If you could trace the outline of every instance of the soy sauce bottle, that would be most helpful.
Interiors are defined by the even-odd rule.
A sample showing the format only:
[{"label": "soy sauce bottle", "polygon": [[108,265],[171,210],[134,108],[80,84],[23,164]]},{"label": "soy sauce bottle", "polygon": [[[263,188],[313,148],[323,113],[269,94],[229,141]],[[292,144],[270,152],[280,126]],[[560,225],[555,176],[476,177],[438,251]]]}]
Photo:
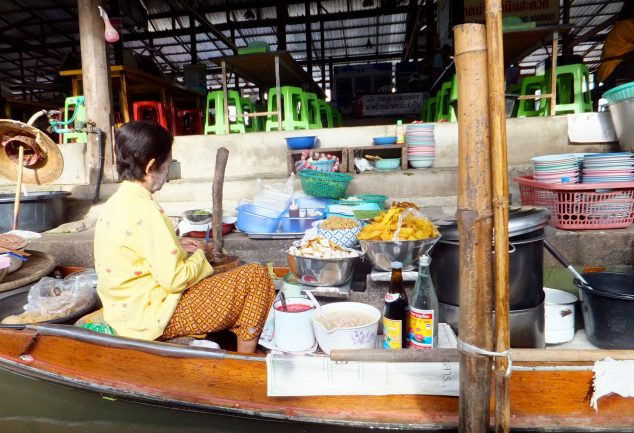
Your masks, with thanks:
[{"label": "soy sauce bottle", "polygon": [[391,276],[390,286],[385,297],[385,302],[383,323],[384,349],[401,349],[407,347],[408,335],[408,321],[409,305],[407,296],[404,289],[402,274],[402,263],[398,262],[391,262],[392,271]]}]

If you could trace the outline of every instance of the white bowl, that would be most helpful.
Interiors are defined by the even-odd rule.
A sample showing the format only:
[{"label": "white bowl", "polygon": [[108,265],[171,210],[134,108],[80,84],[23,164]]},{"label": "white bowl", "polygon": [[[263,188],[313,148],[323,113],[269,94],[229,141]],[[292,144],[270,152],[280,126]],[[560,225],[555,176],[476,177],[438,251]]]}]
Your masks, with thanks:
[{"label": "white bowl", "polygon": [[320,312],[316,310],[312,312],[311,317],[316,338],[322,350],[328,355],[332,349],[366,349],[375,347],[379,321],[381,317],[381,312],[376,308],[370,305],[356,302],[336,302],[321,306],[321,312],[324,314],[343,311],[348,312],[357,312],[364,313],[372,317],[372,322],[364,325],[352,327],[337,327],[328,331],[322,324],[315,319]]},{"label": "white bowl", "polygon": [[414,168],[428,168],[432,167],[433,163],[433,159],[428,159],[430,160],[409,160],[409,164]]}]

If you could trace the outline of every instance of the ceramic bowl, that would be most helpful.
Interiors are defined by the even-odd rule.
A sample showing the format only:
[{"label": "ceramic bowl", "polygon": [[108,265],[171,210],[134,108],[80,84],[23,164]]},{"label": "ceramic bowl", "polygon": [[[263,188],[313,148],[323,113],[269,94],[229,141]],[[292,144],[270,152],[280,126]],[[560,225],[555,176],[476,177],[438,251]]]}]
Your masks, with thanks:
[{"label": "ceramic bowl", "polygon": [[433,159],[430,159],[426,160],[409,160],[409,163],[411,167],[416,168],[429,168],[433,166]]},{"label": "ceramic bowl", "polygon": [[390,158],[388,159],[383,159],[375,161],[375,166],[377,170],[394,170],[400,167],[401,163],[401,158]]},{"label": "ceramic bowl", "polygon": [[357,236],[361,229],[361,223],[356,228],[348,229],[334,229],[336,230],[322,229],[321,224],[317,225],[317,230],[318,234],[341,246],[345,248],[351,248],[357,245]]}]

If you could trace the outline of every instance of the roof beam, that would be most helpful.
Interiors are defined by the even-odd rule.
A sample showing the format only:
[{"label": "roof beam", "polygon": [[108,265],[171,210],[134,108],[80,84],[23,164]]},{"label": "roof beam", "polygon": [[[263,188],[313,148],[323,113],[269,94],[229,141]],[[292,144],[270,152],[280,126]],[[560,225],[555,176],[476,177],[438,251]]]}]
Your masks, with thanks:
[{"label": "roof beam", "polygon": [[237,53],[237,48],[235,44],[228,38],[205,17],[205,15],[194,8],[185,0],[178,0],[179,3],[193,16],[204,26],[221,41],[235,53]]}]

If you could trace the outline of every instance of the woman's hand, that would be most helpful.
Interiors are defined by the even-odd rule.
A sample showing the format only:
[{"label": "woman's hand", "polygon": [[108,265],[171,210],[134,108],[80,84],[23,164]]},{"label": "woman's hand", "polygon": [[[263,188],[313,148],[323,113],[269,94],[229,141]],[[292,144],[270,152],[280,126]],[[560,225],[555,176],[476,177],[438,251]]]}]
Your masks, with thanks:
[{"label": "woman's hand", "polygon": [[192,253],[198,249],[203,249],[201,250],[206,251],[207,246],[204,240],[186,237],[182,237],[184,238],[180,238],[180,244],[183,249],[189,253]]}]

